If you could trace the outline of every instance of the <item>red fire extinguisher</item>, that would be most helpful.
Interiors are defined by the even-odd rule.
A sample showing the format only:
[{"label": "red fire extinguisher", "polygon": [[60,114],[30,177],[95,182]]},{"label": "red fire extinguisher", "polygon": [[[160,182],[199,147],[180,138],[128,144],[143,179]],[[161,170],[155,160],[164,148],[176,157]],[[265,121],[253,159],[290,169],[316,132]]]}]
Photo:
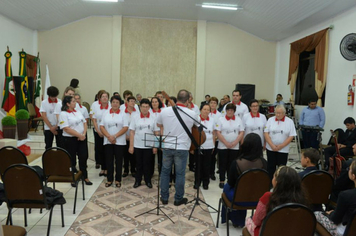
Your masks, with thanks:
[{"label": "red fire extinguisher", "polygon": [[351,85],[349,85],[348,89],[349,91],[347,97],[348,105],[354,105],[354,93]]}]

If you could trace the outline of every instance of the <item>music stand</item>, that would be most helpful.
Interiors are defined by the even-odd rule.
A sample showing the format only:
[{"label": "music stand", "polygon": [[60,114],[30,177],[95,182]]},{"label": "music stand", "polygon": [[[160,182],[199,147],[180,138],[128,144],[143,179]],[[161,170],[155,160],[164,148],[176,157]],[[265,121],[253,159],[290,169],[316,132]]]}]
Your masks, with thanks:
[{"label": "music stand", "polygon": [[[216,209],[201,199],[200,200],[199,193],[199,187],[197,187],[197,193],[195,198],[187,203],[188,204],[192,202],[194,202],[194,205],[191,212],[189,217],[188,219],[189,221],[194,211],[196,206],[201,204],[198,202],[201,202],[205,204],[206,206],[211,208],[217,212],[219,211]],[[196,166],[197,164],[196,172],[197,170],[197,177],[200,182],[200,160],[199,156],[201,149],[201,145],[198,145],[196,148],[194,155],[195,155],[195,159],[197,160]],[[185,112],[178,106],[175,107],[191,119],[197,124],[199,124],[198,128],[199,134],[199,141],[201,141],[201,134],[204,127],[206,130],[206,127],[198,121]],[[195,183],[197,181],[194,181],[194,185]]]},{"label": "music stand", "polygon": [[[156,135],[148,133],[145,133],[145,139],[143,140],[145,144],[145,147],[150,147],[160,149],[169,149],[163,147],[163,143],[168,144],[173,144],[174,148],[168,148],[171,149],[176,149],[177,147],[177,137],[173,136],[163,135]],[[157,193],[157,205],[156,207],[152,209],[135,216],[135,218],[142,215],[147,214],[154,214],[156,213],[151,213],[152,211],[157,210],[156,216],[157,214],[158,216],[160,211],[161,212],[174,224],[176,223],[160,208],[160,203],[159,205],[160,199],[160,177],[161,173],[159,172],[158,176]],[[173,138],[173,141],[175,138],[175,142],[164,142],[167,137]],[[157,160],[157,165],[159,171],[160,168],[159,163]],[[162,155],[162,152],[157,152],[158,156]],[[161,156],[157,159],[162,158]]]}]

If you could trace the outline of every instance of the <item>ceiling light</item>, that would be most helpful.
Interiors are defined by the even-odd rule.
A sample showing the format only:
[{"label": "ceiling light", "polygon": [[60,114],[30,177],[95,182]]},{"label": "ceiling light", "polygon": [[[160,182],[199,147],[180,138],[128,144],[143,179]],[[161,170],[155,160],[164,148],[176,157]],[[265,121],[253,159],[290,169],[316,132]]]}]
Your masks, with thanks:
[{"label": "ceiling light", "polygon": [[231,10],[239,10],[244,8],[238,6],[238,5],[222,4],[202,3],[204,4],[197,4],[197,6],[200,6],[204,8],[212,8],[216,9]]},{"label": "ceiling light", "polygon": [[118,1],[123,2],[125,1],[123,0],[84,0],[82,1],[93,2],[120,2]]}]

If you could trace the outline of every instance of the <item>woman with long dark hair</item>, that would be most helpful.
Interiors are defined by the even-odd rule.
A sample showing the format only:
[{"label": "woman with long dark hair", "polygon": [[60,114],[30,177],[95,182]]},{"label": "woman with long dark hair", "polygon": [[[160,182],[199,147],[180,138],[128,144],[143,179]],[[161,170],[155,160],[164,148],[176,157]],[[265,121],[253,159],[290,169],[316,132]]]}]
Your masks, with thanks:
[{"label": "woman with long dark hair", "polygon": [[64,149],[70,154],[72,162],[72,168],[75,169],[76,161],[76,155],[78,155],[79,163],[79,168],[83,175],[84,180],[86,185],[92,185],[88,178],[87,165],[88,153],[86,136],[87,128],[87,124],[85,119],[81,112],[75,110],[76,104],[76,100],[71,96],[65,96],[62,102],[62,110],[60,114],[59,121],[60,126],[63,131]]},{"label": "woman with long dark hair", "polygon": [[[334,210],[323,212],[319,211],[315,213],[316,219],[331,235],[336,236],[341,236],[345,233],[346,226],[350,221],[352,216],[356,209],[356,188],[347,190],[341,192],[338,197],[336,209]],[[355,159],[350,166],[348,173],[349,179],[353,182],[355,187],[356,187],[356,163]]]},{"label": "woman with long dark hair", "polygon": [[280,166],[275,172],[272,182],[273,188],[273,193],[267,191],[260,199],[257,206],[256,211],[252,218],[246,218],[246,227],[251,235],[259,236],[260,228],[265,217],[270,212],[276,207],[286,203],[297,203],[305,205],[309,205],[307,199],[301,183],[301,179],[298,174],[293,168],[285,166]]},{"label": "woman with long dark hair", "polygon": [[[223,192],[224,192],[230,201],[232,201],[234,192],[235,186],[240,175],[244,172],[250,169],[256,168],[263,169],[267,170],[267,163],[263,156],[261,139],[259,135],[254,133],[251,133],[246,136],[242,145],[241,145],[239,157],[231,163],[228,178],[227,184],[225,184]],[[230,218],[234,226],[243,227],[245,224],[246,210],[241,210],[230,213]],[[222,218],[222,223],[226,222],[225,215],[225,208],[223,207],[221,218]]]}]

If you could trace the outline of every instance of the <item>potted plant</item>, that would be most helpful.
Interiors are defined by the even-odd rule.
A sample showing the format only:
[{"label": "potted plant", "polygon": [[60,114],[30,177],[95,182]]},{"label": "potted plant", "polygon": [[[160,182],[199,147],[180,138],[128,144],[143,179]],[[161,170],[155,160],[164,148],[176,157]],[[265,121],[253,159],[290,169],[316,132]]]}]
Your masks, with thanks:
[{"label": "potted plant", "polygon": [[17,122],[15,118],[11,116],[7,116],[2,119],[3,134],[4,138],[8,138],[15,139],[16,133],[16,126]]},{"label": "potted plant", "polygon": [[17,126],[18,140],[26,139],[29,128],[29,117],[30,119],[29,113],[27,110],[23,109],[19,109],[15,114],[15,116],[17,120]]}]

